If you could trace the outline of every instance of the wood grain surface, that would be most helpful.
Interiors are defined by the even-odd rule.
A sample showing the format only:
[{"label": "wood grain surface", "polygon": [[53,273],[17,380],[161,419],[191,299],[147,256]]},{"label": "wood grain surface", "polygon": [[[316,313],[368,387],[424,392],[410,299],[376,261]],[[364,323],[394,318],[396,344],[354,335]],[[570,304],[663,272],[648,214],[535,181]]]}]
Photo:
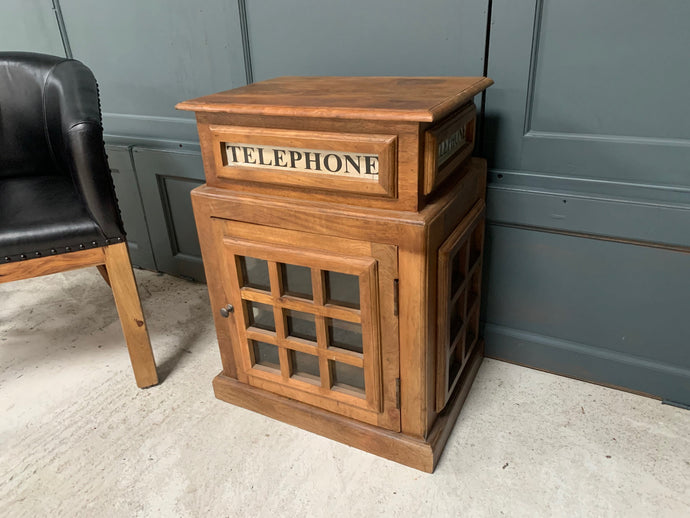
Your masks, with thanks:
[{"label": "wood grain surface", "polygon": [[177,109],[201,112],[221,112],[225,113],[374,120],[386,120],[432,122],[441,118],[472,99],[475,95],[493,84],[493,80],[483,77],[280,77],[236,89],[182,102],[176,105]]}]

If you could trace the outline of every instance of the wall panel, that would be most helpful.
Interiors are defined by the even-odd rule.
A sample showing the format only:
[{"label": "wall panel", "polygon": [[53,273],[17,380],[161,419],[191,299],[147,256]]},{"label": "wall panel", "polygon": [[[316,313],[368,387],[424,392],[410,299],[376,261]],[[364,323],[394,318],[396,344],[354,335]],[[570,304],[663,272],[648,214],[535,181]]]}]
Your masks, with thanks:
[{"label": "wall panel", "polygon": [[687,316],[690,305],[690,254],[655,248],[492,225],[487,233],[486,298],[486,337],[489,355],[536,367],[602,383],[617,385],[687,404],[690,393],[690,320]]},{"label": "wall panel", "polygon": [[236,2],[224,0],[206,0],[202,2],[189,2],[185,0],[121,0],[117,2],[94,2],[87,0],[60,0],[74,57],[84,61],[94,72],[100,84],[106,134],[145,138],[196,141],[197,136],[192,114],[174,110],[176,102],[244,85],[243,55]]},{"label": "wall panel", "polygon": [[680,65],[688,56],[688,23],[690,8],[684,0],[666,0],[662,3],[624,0],[581,0],[577,2],[562,0],[547,0],[539,3],[532,52],[532,79],[528,93],[533,99],[528,114],[528,130],[566,134],[609,135],[655,139],[690,140],[690,126],[687,122],[690,108],[678,105],[678,100],[686,96],[690,82],[689,68]]},{"label": "wall panel", "polygon": [[205,280],[200,250],[191,203],[190,191],[204,182],[203,168],[199,152],[137,147],[133,148],[134,163],[142,194],[144,211],[149,225],[152,247],[158,269],[164,272],[201,281]]},{"label": "wall panel", "polygon": [[157,270],[154,259],[149,236],[149,230],[147,226],[137,179],[132,162],[130,148],[127,146],[107,145],[106,150],[125,230],[132,263],[136,266],[146,269]]},{"label": "wall panel", "polygon": [[64,51],[54,12],[50,7],[50,2],[45,0],[3,0],[0,10],[0,51],[21,51],[36,52],[64,56]]},{"label": "wall panel", "polygon": [[[686,100],[690,85],[690,69],[687,65],[687,33],[685,20],[690,19],[690,4],[682,0],[670,0],[660,3],[618,0],[570,2],[566,0],[537,0],[531,3],[495,0],[493,4],[489,74],[497,83],[487,93],[487,141],[495,169],[560,175],[590,180],[666,187],[667,191],[690,193],[690,125],[690,104]],[[666,193],[656,190],[649,194],[663,201]]]},{"label": "wall panel", "polygon": [[401,2],[394,0],[369,1],[357,0],[324,3],[317,0],[299,0],[288,2],[272,0],[246,3],[254,80],[258,81],[282,75],[419,75],[444,76],[453,75],[482,76],[483,66],[487,6],[489,2],[476,0],[444,0],[432,2]]},{"label": "wall panel", "polygon": [[486,282],[488,290],[485,312],[487,354],[578,378],[625,387],[686,404],[690,404],[690,329],[685,315],[690,307],[690,140],[687,57],[690,4],[681,0],[654,3],[618,0],[570,2],[566,0],[493,1],[488,74],[497,82],[486,94],[486,141],[490,162],[487,216],[491,223]]}]

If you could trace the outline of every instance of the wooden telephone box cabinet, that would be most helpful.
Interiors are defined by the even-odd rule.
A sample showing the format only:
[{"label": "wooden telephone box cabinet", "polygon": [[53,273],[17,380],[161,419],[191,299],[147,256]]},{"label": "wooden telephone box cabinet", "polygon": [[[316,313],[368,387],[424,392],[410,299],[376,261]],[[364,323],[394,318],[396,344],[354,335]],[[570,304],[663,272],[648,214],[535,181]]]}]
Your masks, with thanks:
[{"label": "wooden telephone box cabinet", "polygon": [[178,108],[196,112],[207,183],[193,191],[192,196],[224,370],[213,381],[218,398],[413,467],[432,472],[483,357],[483,345],[478,337],[486,167],[484,160],[472,158],[476,110],[472,98],[492,83],[488,78],[440,78],[291,77],[275,79],[181,103]]}]

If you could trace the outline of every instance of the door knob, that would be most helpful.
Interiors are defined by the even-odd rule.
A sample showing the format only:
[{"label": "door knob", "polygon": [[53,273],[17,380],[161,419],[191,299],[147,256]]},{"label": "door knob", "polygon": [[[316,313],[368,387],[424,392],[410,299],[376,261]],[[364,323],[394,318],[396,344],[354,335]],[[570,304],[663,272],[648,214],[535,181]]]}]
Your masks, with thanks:
[{"label": "door knob", "polygon": [[226,306],[220,309],[220,313],[222,317],[227,318],[231,312],[232,313],[234,311],[234,307],[230,304],[227,304]]}]

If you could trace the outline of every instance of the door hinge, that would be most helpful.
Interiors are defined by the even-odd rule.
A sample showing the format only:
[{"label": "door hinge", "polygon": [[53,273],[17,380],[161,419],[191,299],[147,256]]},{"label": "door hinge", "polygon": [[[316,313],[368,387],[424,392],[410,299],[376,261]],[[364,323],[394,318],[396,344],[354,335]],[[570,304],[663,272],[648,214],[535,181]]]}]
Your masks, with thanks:
[{"label": "door hinge", "polygon": [[394,316],[398,316],[399,314],[399,281],[398,279],[394,279],[394,299],[393,306]]},{"label": "door hinge", "polygon": [[400,386],[400,379],[399,377],[395,379],[396,395],[396,409],[400,409],[401,405]]}]

